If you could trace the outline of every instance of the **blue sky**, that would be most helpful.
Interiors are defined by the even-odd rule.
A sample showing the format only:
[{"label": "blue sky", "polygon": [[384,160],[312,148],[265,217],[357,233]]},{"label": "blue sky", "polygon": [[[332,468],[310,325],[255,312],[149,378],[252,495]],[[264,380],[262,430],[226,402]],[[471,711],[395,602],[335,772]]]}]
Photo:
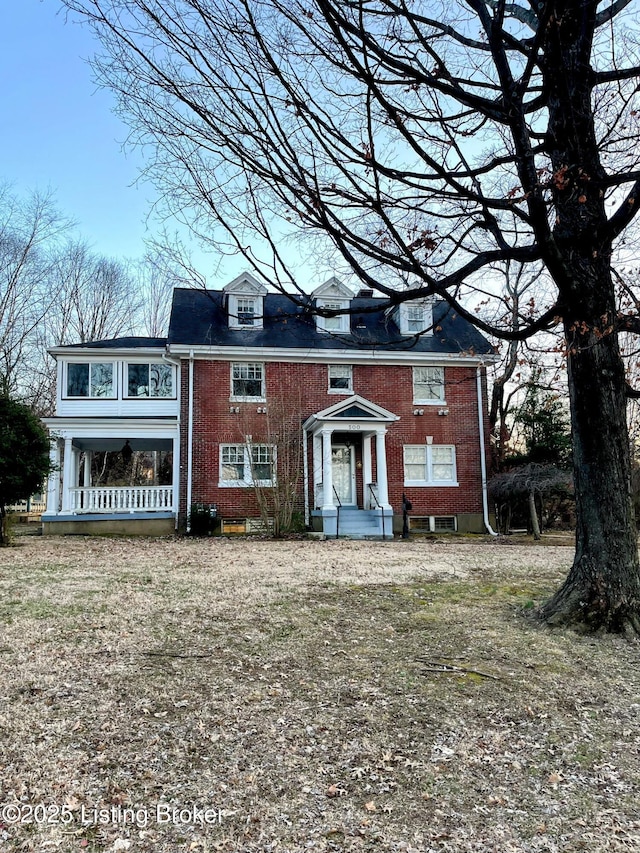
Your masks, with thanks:
[{"label": "blue sky", "polygon": [[[114,101],[111,93],[95,86],[87,60],[97,46],[90,31],[76,23],[66,22],[57,0],[5,0],[1,17],[0,46],[0,79],[2,83],[2,132],[0,136],[0,182],[11,184],[16,194],[23,195],[34,189],[53,189],[60,211],[77,223],[77,230],[98,252],[109,256],[135,258],[145,254],[144,238],[151,235],[155,226],[145,223],[154,195],[153,186],[136,184],[139,166],[136,154],[121,150],[128,129],[112,112]],[[198,255],[199,266],[207,265],[210,271],[212,264]]]}]

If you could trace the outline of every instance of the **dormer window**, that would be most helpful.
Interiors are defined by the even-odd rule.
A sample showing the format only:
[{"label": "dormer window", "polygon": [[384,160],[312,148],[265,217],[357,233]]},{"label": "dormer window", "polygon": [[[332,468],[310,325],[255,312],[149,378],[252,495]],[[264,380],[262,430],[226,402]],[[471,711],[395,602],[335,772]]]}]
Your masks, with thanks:
[{"label": "dormer window", "polygon": [[324,316],[318,313],[316,315],[316,326],[319,331],[336,334],[348,334],[350,330],[350,316],[349,311],[353,295],[350,289],[336,278],[331,278],[313,292],[312,296],[315,301],[316,309],[346,312],[330,316]]},{"label": "dormer window", "polygon": [[237,297],[237,315],[238,325],[243,326],[254,326],[256,319],[256,308],[255,299],[248,297]]},{"label": "dormer window", "polygon": [[433,324],[432,313],[432,300],[425,299],[406,302],[401,304],[398,309],[398,324],[402,335],[418,335],[424,332],[431,333],[431,328]]},{"label": "dormer window", "polygon": [[224,288],[227,301],[228,323],[230,329],[263,329],[264,298],[267,292],[266,287],[259,282],[249,274],[245,273],[233,281]]}]

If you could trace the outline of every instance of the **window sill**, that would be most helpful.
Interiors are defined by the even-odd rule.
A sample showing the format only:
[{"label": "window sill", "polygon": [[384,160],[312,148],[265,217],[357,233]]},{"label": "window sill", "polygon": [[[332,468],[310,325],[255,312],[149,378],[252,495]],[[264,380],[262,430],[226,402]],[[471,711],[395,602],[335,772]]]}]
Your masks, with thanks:
[{"label": "window sill", "polygon": [[241,481],[218,481],[218,488],[242,488],[242,489],[255,487],[266,488],[272,488],[275,484],[270,480],[266,480],[262,481],[251,482]]},{"label": "window sill", "polygon": [[413,399],[413,405],[428,406],[432,406],[447,407],[446,399],[440,399],[436,400],[432,399],[427,400],[421,399]]},{"label": "window sill", "polygon": [[459,487],[459,482],[441,481],[434,481],[430,482],[426,481],[410,481],[404,480],[404,486],[408,488],[424,487],[437,488],[452,488]]},{"label": "window sill", "polygon": [[228,402],[260,403],[266,403],[266,397],[262,396],[243,396],[231,395]]},{"label": "window sill", "polygon": [[119,398],[116,396],[92,396],[88,395],[80,396],[72,396],[68,395],[60,398],[61,400],[66,401],[77,401],[96,400],[113,401]]},{"label": "window sill", "polygon": [[354,394],[353,389],[334,389],[330,388],[326,393],[333,395],[342,395],[349,396]]}]

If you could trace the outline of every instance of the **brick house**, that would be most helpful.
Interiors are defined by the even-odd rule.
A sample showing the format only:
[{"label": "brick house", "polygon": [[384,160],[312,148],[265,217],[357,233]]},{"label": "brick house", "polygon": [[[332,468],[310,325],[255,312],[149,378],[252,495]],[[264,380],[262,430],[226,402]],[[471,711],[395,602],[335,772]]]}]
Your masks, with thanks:
[{"label": "brick house", "polygon": [[[189,524],[189,507],[214,507],[222,530],[256,530],[260,516],[258,492],[268,496],[293,450],[298,454],[296,509],[306,526],[329,535],[386,536],[401,529],[403,494],[412,504],[412,529],[482,532],[489,523],[486,484],[487,423],[485,366],[495,359],[491,345],[474,327],[441,302],[421,299],[384,310],[384,301],[365,290],[355,294],[334,277],[307,296],[293,299],[271,292],[247,273],[218,291],[175,289],[168,339],[125,338],[53,349],[58,362],[58,398],[56,416],[45,421],[54,436],[52,454],[57,470],[50,479],[44,532],[169,532]],[[99,479],[106,450],[121,461],[121,481],[112,485]],[[146,461],[134,479],[131,459]],[[284,447],[283,418],[290,427]],[[350,312],[321,316],[317,310]]]}]

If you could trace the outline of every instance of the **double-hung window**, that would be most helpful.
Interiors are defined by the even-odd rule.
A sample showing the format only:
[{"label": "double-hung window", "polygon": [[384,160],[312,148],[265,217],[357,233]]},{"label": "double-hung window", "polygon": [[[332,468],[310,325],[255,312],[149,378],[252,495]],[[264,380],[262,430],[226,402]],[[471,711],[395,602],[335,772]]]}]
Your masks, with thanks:
[{"label": "double-hung window", "polygon": [[[350,320],[349,315],[345,313],[332,316],[317,315],[317,328],[321,331],[333,333],[348,333],[350,328]],[[348,309],[349,305],[348,301],[340,300],[323,299],[317,301],[318,308],[338,311]]]},{"label": "double-hung window", "polygon": [[262,444],[245,445],[241,444],[220,445],[220,478],[219,485],[227,487],[245,487],[254,485],[269,486],[273,485],[274,477],[274,451],[270,445]]},{"label": "double-hung window", "polygon": [[242,362],[238,362],[231,365],[231,400],[239,401],[260,402],[265,400],[264,364],[260,363]]},{"label": "double-hung window", "polygon": [[445,399],[444,367],[413,367],[413,400],[414,404],[434,404],[443,403]]},{"label": "double-hung window", "polygon": [[353,370],[351,365],[328,365],[328,393],[333,394],[348,394],[353,392],[353,381],[352,374]]},{"label": "double-hung window", "polygon": [[247,326],[251,327],[255,325],[256,311],[255,299],[251,297],[239,297],[237,299],[237,321],[239,326]]},{"label": "double-hung window", "polygon": [[404,486],[457,486],[456,457],[454,445],[404,445]]},{"label": "double-hung window", "polygon": [[114,364],[99,362],[75,363],[71,362],[67,366],[67,397],[115,398]]},{"label": "double-hung window", "polygon": [[425,308],[421,305],[407,305],[406,312],[406,329],[408,333],[413,333],[418,334],[424,330],[425,326]]},{"label": "double-hung window", "polygon": [[173,384],[173,369],[171,365],[163,363],[127,363],[127,396],[135,397],[171,398],[175,396]]}]

